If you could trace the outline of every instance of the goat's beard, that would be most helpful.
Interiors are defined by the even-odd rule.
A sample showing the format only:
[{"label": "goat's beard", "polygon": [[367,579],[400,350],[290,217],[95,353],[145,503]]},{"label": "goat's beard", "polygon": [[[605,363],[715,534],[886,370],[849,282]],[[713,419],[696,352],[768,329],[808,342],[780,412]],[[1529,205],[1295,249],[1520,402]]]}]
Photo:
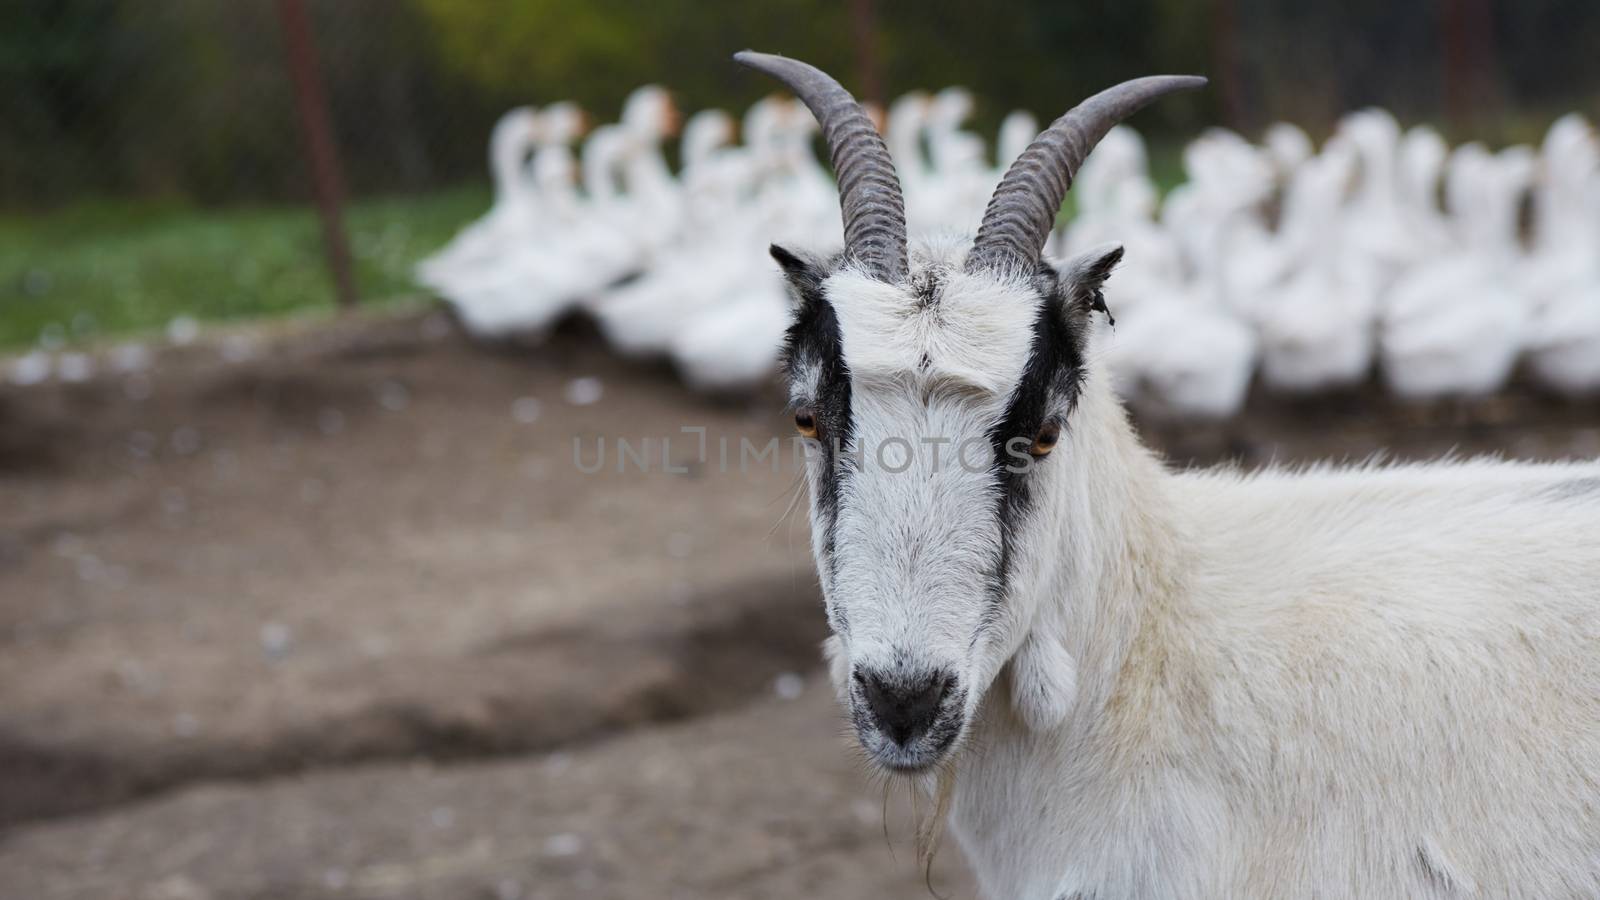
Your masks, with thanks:
[{"label": "goat's beard", "polygon": [[[957,764],[967,739],[964,732],[939,761],[931,772],[925,775],[897,776],[890,774],[889,778],[906,777],[911,781],[912,820],[915,831],[915,844],[919,861],[930,868],[939,848],[955,789]],[[828,666],[829,676],[840,704],[848,705],[849,665],[841,638],[831,635],[823,641],[823,654]],[[919,801],[925,796],[930,804],[925,808]]]},{"label": "goat's beard", "polygon": [[914,800],[912,813],[916,836],[916,847],[919,860],[930,869],[938,850],[956,785],[956,769],[955,760],[959,752],[959,747],[953,747],[947,757],[939,763],[932,776],[931,807],[924,812]]}]

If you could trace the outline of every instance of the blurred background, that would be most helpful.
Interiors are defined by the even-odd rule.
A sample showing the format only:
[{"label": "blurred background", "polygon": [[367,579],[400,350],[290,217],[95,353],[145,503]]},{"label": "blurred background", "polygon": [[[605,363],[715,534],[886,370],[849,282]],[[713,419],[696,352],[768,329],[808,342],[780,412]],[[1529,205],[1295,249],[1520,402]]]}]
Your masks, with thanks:
[{"label": "blurred background", "polygon": [[[1293,3],[1257,0],[1017,3],[1000,14],[973,15],[969,4],[780,0],[774,3],[480,2],[466,0],[307,0],[305,5],[342,179],[359,293],[377,303],[414,293],[409,267],[489,203],[484,143],[496,118],[511,106],[574,99],[598,121],[614,121],[629,90],[651,81],[670,87],[685,112],[716,106],[738,112],[773,88],[730,63],[729,51],[747,46],[798,55],[846,78],[864,96],[888,100],[910,89],[965,85],[978,99],[971,128],[986,135],[1015,107],[1052,119],[1070,99],[1116,80],[1155,71],[1206,72],[1216,86],[1202,96],[1174,98],[1140,119],[1156,146],[1154,172],[1165,185],[1179,177],[1178,142],[1208,124],[1225,124],[1253,137],[1268,123],[1288,119],[1322,138],[1346,111],[1379,104],[1408,122],[1437,123],[1452,140],[1534,141],[1561,112],[1594,108],[1600,77],[1590,51],[1600,39],[1600,19],[1585,0]],[[0,134],[0,341],[16,347],[50,336],[157,326],[184,312],[208,320],[333,305],[333,287],[318,276],[311,178],[279,10],[268,0],[216,4],[199,0],[20,0],[7,4],[0,103],[6,126]]]},{"label": "blurred background", "polygon": [[[0,18],[0,897],[730,897],[973,896],[953,846],[925,873],[910,846],[905,787],[865,773],[845,742],[818,659],[823,623],[793,466],[716,466],[717,442],[763,444],[786,429],[782,395],[771,386],[772,302],[741,296],[773,278],[760,249],[772,238],[838,239],[804,123],[728,56],[746,46],[811,60],[887,111],[886,131],[920,114],[928,131],[896,155],[927,156],[926,223],[968,228],[1006,157],[1004,124],[1023,111],[1046,123],[1091,90],[1149,72],[1205,72],[1210,90],[1164,100],[1107,143],[1063,216],[1058,251],[1116,238],[1131,245],[1113,357],[1146,438],[1181,465],[1494,453],[1537,459],[1599,456],[1600,148],[1588,123],[1600,100],[1600,9],[1590,0],[1020,2],[980,13],[968,2],[620,0],[10,0]],[[625,142],[645,84],[661,85],[659,160],[683,193],[669,230],[631,237],[634,256],[595,255],[584,235],[606,244],[645,212],[643,174],[616,160],[618,201],[602,209],[590,163],[606,140]],[[697,111],[723,109],[748,135],[763,101],[769,130],[800,136],[742,172],[733,207],[694,204],[690,134]],[[601,130],[514,147],[511,181],[572,186],[569,216],[506,224],[507,178],[491,179],[491,135],[530,105],[545,129],[568,101]],[[602,297],[674,320],[722,272],[728,306],[700,305],[691,331],[624,347]],[[572,259],[604,280],[550,274]],[[927,124],[952,96],[958,122]]]}]

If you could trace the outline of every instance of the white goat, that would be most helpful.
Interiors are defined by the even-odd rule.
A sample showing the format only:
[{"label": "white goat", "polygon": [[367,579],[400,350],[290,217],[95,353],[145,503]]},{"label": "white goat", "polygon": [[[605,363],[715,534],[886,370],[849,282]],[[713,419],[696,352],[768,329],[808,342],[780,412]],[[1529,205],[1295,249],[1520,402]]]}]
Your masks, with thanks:
[{"label": "white goat", "polygon": [[996,191],[975,240],[908,250],[900,192],[886,149],[852,98],[832,79],[802,62],[746,52],[737,59],[787,82],[821,121],[841,187],[846,252],[826,261],[772,248],[798,299],[787,359],[798,430],[815,441],[808,466],[815,554],[834,636],[826,649],[859,743],[879,766],[911,776],[935,797],[992,899],[1600,897],[1600,466],[1484,462],[1260,473],[1170,473],[1136,438],[1095,357],[1100,288],[1122,251],[1093,251],[1057,268],[1038,256],[1077,163],[1115,121],[1191,79],[1141,79],[1101,93],[1055,122],[1014,164]]}]

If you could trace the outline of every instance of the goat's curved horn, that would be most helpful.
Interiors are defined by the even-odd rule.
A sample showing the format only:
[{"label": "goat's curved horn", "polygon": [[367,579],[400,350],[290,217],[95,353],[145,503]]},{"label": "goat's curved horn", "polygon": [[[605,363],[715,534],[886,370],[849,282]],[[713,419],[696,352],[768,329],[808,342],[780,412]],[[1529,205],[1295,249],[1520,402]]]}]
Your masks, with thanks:
[{"label": "goat's curved horn", "polygon": [[1094,95],[1055,121],[1013,162],[992,195],[964,268],[970,273],[985,269],[1030,270],[1038,261],[1057,214],[1081,162],[1113,126],[1161,96],[1174,91],[1202,87],[1207,79],[1194,76],[1153,76],[1128,81]]},{"label": "goat's curved horn", "polygon": [[779,79],[807,106],[820,125],[839,187],[846,252],[865,266],[874,277],[890,283],[903,280],[907,273],[907,227],[901,186],[886,145],[862,107],[836,80],[812,66],[797,60],[747,50],[734,54],[735,61]]}]

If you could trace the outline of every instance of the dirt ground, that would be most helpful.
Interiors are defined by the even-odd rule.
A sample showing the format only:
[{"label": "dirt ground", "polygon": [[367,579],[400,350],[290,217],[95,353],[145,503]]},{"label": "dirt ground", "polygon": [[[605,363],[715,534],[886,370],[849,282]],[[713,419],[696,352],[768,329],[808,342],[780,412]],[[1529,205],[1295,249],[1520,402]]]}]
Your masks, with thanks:
[{"label": "dirt ground", "polygon": [[[472,347],[438,314],[354,319],[313,328],[241,329],[161,351],[153,368],[78,384],[0,388],[0,898],[484,897],[906,898],[973,894],[953,847],[925,874],[914,860],[902,802],[853,757],[819,670],[817,645],[825,633],[791,467],[720,471],[718,437],[763,443],[786,428],[777,394],[733,404],[690,396],[661,367],[617,362],[579,325],[539,349]],[[1404,408],[1368,390],[1306,406],[1258,400],[1237,424],[1201,428],[1145,423],[1145,432],[1179,464],[1361,459],[1385,447],[1401,459],[1486,451],[1531,458],[1600,455],[1600,414],[1523,391],[1479,403]],[[617,438],[645,447],[650,471],[615,471]],[[581,472],[602,436],[612,451],[602,472]],[[711,442],[705,462],[688,427],[703,427]]]}]

